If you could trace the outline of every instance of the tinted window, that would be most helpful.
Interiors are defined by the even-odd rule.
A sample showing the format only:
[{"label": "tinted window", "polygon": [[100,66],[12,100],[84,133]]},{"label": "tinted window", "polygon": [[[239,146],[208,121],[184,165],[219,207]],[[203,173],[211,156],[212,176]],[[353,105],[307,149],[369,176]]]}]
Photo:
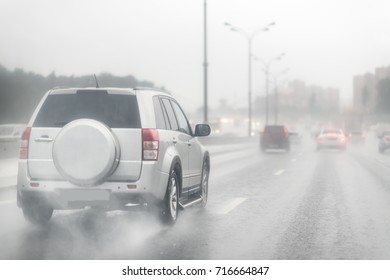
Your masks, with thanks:
[{"label": "tinted window", "polygon": [[266,132],[271,133],[284,133],[284,127],[282,126],[267,126],[265,129]]},{"label": "tinted window", "polygon": [[177,119],[179,126],[179,131],[184,132],[182,133],[190,134],[191,136],[191,131],[186,118],[183,112],[179,106],[176,102],[171,102],[172,106],[174,109]]},{"label": "tinted window", "polygon": [[61,94],[48,96],[39,112],[33,126],[38,127],[61,127],[74,120],[82,118],[88,118],[97,120],[112,128],[141,128],[137,101],[136,97],[131,95],[116,95],[104,93],[79,93],[77,94]]},{"label": "tinted window", "polygon": [[179,127],[178,126],[175,115],[170,102],[169,100],[164,98],[165,99],[162,99],[163,104],[167,114],[171,130],[178,130]]},{"label": "tinted window", "polygon": [[156,122],[156,128],[159,129],[165,129],[168,127],[166,123],[167,122],[167,118],[166,113],[167,112],[163,111],[162,104],[160,103],[160,99],[156,96],[154,97],[153,98],[154,107]]}]

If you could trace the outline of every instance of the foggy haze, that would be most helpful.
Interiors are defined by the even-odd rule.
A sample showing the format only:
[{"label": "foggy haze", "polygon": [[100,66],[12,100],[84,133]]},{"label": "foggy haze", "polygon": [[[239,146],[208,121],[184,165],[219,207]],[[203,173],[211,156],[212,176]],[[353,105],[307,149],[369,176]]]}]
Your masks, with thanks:
[{"label": "foggy haze", "polygon": [[[176,96],[187,110],[193,111],[203,105],[203,1],[158,0],[128,1],[54,1],[50,0],[28,1],[0,0],[0,64],[11,70],[19,68],[47,76],[54,71],[56,75],[82,75],[107,72],[120,76],[133,75],[138,79],[152,81],[157,87],[164,87]],[[276,74],[288,68],[287,80],[302,80],[308,84],[340,89],[341,100],[350,100],[352,96],[352,76],[374,71],[375,67],[387,66],[389,61],[390,31],[387,23],[390,6],[389,1],[337,1],[303,0],[299,1],[209,0],[208,6],[209,103],[212,108],[218,106],[221,98],[226,98],[237,107],[247,107],[247,43],[242,35],[231,31],[223,23],[228,22],[250,32],[271,22],[277,22],[269,31],[256,36],[253,43],[253,54],[267,61],[283,52],[287,55],[282,60],[272,64],[271,73]],[[254,61],[252,70],[253,84],[253,98],[264,95],[264,79],[263,64]]]},{"label": "foggy haze", "polygon": [[[390,62],[390,0],[276,0],[270,1],[246,0],[0,0],[0,264],[8,262],[17,267],[2,266],[19,280],[28,268],[12,260],[124,260],[128,269],[138,261],[152,270],[162,263],[177,266],[184,260],[190,265],[232,266],[230,275],[242,267],[252,270],[274,260],[360,260],[342,268],[377,280],[381,270],[364,265],[359,261],[390,260]],[[207,7],[208,117],[204,112],[204,3]],[[323,278],[358,278],[337,276],[327,261],[321,270],[308,266]],[[82,276],[70,263],[50,275],[65,278],[65,272]],[[95,274],[106,279],[106,263],[94,267],[85,279]],[[304,275],[273,266],[272,270],[286,271],[288,279]],[[44,271],[57,268],[45,265]]]}]

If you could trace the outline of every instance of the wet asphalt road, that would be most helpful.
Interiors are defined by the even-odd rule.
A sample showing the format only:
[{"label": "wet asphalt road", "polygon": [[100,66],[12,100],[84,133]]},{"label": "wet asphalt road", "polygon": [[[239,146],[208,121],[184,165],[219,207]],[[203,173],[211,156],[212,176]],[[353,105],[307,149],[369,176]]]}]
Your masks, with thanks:
[{"label": "wet asphalt road", "polygon": [[390,153],[378,154],[376,139],[370,135],[364,145],[349,145],[347,151],[327,150],[317,152],[311,139],[307,136],[301,144],[293,145],[290,153],[275,151],[261,153],[257,142],[209,147],[212,155],[208,206],[203,210],[194,207],[181,212],[178,222],[172,227],[163,226],[155,216],[144,209],[135,209],[129,212],[96,213],[91,210],[56,212],[48,226],[42,228],[32,226],[24,221],[21,211],[15,204],[15,191],[11,189],[0,191],[0,259],[243,259],[390,259]]}]

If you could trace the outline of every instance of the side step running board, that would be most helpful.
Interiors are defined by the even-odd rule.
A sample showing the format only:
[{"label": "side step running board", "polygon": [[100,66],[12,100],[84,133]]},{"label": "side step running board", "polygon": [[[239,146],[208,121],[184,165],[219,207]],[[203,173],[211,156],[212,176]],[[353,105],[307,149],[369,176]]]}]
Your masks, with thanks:
[{"label": "side step running board", "polygon": [[180,202],[179,201],[179,206],[183,209],[184,209],[199,203],[202,201],[202,198],[198,197],[200,198],[196,198],[184,203]]}]

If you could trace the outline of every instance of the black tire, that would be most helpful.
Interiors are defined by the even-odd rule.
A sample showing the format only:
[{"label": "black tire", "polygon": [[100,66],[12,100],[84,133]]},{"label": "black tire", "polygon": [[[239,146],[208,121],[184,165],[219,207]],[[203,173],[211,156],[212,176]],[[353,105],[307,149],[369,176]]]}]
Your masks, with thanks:
[{"label": "black tire", "polygon": [[200,207],[203,208],[207,205],[208,197],[208,187],[209,173],[210,169],[206,161],[203,164],[202,170],[201,185],[200,197],[202,198],[202,202],[200,203]]},{"label": "black tire", "polygon": [[52,216],[53,212],[53,208],[49,206],[41,204],[26,204],[28,205],[23,205],[23,214],[26,220],[33,224],[38,225],[43,225],[47,224],[50,220]]},{"label": "black tire", "polygon": [[178,200],[179,202],[179,182],[178,177],[175,170],[172,170],[168,181],[167,188],[164,200],[163,199],[161,210],[161,219],[163,223],[171,225],[175,223],[178,217],[179,205]]}]

